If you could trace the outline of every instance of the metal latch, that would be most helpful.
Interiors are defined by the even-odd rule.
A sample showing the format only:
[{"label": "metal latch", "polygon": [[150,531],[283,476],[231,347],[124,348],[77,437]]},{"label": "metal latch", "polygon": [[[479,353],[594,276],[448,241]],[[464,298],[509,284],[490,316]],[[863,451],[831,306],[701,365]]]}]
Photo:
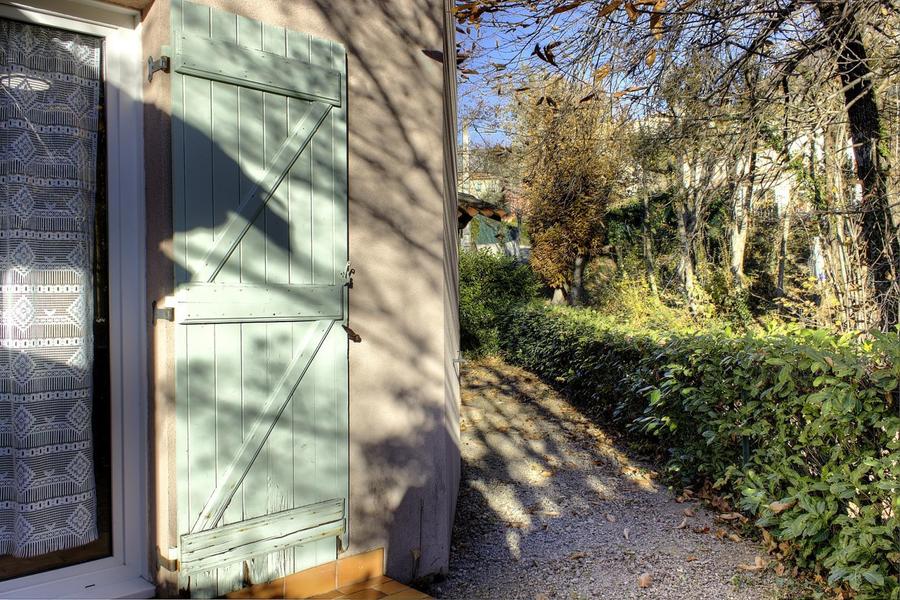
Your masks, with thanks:
[{"label": "metal latch", "polygon": [[352,329],[347,325],[345,324],[341,326],[346,332],[350,341],[356,343],[360,343],[362,340],[361,336]]},{"label": "metal latch", "polygon": [[344,270],[340,275],[340,278],[345,281],[345,285],[349,288],[353,288],[353,275],[355,274],[355,270],[352,266],[350,261],[348,261]]},{"label": "metal latch", "polygon": [[153,75],[156,71],[170,72],[170,58],[164,55],[154,60],[152,54],[148,59],[148,77],[147,75],[148,82],[152,81]]}]

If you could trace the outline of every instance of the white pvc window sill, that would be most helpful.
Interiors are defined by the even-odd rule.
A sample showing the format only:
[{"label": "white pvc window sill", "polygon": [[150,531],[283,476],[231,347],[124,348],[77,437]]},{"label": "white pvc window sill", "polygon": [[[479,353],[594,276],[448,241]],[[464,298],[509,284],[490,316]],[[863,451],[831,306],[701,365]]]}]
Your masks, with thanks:
[{"label": "white pvc window sill", "polygon": [[106,599],[121,598],[151,598],[155,596],[155,586],[150,582],[136,575],[134,569],[120,566],[61,578],[54,580],[1,592],[3,597],[20,599],[35,598],[76,598],[85,599],[102,598]]}]

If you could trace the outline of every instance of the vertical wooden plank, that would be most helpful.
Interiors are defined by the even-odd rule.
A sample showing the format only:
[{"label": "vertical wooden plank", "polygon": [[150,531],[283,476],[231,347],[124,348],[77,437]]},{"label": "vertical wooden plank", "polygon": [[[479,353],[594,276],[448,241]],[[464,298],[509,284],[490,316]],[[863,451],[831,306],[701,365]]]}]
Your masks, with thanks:
[{"label": "vertical wooden plank", "polygon": [[[215,389],[217,417],[215,426],[216,456],[215,470],[217,483],[224,475],[227,468],[238,452],[243,439],[242,430],[242,377],[241,324],[215,324]],[[218,588],[217,593],[221,596],[242,586],[242,565],[231,565],[219,569],[217,579]],[[243,501],[240,494],[236,494],[223,515],[222,525],[243,521]]]},{"label": "vertical wooden plank", "polygon": [[[347,460],[344,456],[347,450],[347,407],[345,403],[347,385],[345,379],[347,339],[341,330],[331,332],[317,358],[316,421],[316,454],[319,458],[316,463],[316,481],[320,481],[317,499],[348,497],[348,483]],[[329,165],[329,181],[325,182],[316,198],[316,208],[326,206],[328,214],[321,219],[330,229],[327,239],[331,270],[334,274],[347,259],[346,216],[346,148],[344,143],[346,132],[346,99],[340,108],[331,110],[329,136],[323,144],[323,162]],[[343,72],[343,49],[338,45],[330,42],[322,46],[320,59],[329,61],[322,65]],[[317,563],[336,559],[336,540],[320,540],[315,542]]]},{"label": "vertical wooden plank", "polygon": [[335,265],[338,269],[345,264],[348,258],[348,218],[347,109],[346,66],[346,53],[340,44],[331,42],[331,68],[342,74],[342,106],[332,109],[332,152],[331,161],[333,173],[333,229],[334,233],[332,241],[335,260]]},{"label": "vertical wooden plank", "polygon": [[[256,185],[265,168],[265,141],[263,115],[263,92],[242,87],[239,91],[239,129],[241,177],[240,194],[242,198]],[[241,257],[241,281],[247,283],[265,283],[265,250],[264,219],[261,214],[243,237],[240,245]],[[262,24],[253,20],[237,16],[238,45],[257,50],[262,48]]]},{"label": "vertical wooden plank", "polygon": [[[265,169],[265,141],[263,113],[263,93],[255,90],[239,89],[239,127],[242,199],[252,189]],[[268,393],[266,324],[242,324],[242,385],[244,436],[256,419]],[[260,215],[244,236],[240,245],[241,255],[241,281],[249,283],[265,283],[265,251],[264,218]],[[266,514],[267,451],[264,448],[245,478],[242,488],[244,519]],[[238,15],[237,24],[239,45],[253,49],[262,49],[262,24]],[[268,576],[268,566],[266,557],[250,560],[247,565],[251,582],[266,581]]]},{"label": "vertical wooden plank", "polygon": [[[172,72],[171,79],[172,107],[172,158],[173,170],[172,174],[173,194],[173,239],[175,255],[175,286],[189,281],[186,267],[187,245],[185,223],[185,189],[184,121],[185,115],[184,84],[185,76]],[[182,0],[173,0],[171,7],[173,38],[178,41],[181,37],[183,6]]]},{"label": "vertical wooden plank", "polygon": [[[222,234],[230,214],[237,209],[240,203],[240,158],[238,120],[239,116],[238,87],[213,81],[211,90],[212,102],[213,222],[213,238],[218,239]],[[230,43],[237,43],[237,15],[217,10],[211,10],[210,32],[212,39]],[[237,248],[216,278],[217,282],[228,283],[240,281],[240,248]]]},{"label": "vertical wooden plank", "polygon": [[[342,74],[342,103],[340,108],[333,112],[333,134],[332,161],[334,172],[334,250],[337,266],[348,263],[349,257],[349,221],[348,146],[347,113],[348,109],[346,55],[344,47],[332,41],[332,68]],[[335,497],[345,497],[345,514],[350,515],[349,467],[349,340],[337,329],[334,333],[334,366],[336,419],[335,423],[336,437],[335,451],[336,461],[335,470],[338,483]],[[344,315],[349,315],[349,295],[344,293]],[[349,542],[349,527],[342,539],[346,546]]]},{"label": "vertical wooden plank", "polygon": [[[243,419],[243,437],[247,436],[253,424],[258,418],[269,391],[267,323],[246,323],[241,325],[241,355],[242,367],[241,380]],[[243,517],[245,519],[267,514],[267,449],[264,448],[249,470],[242,485]],[[248,561],[248,567],[251,583],[266,581],[268,576],[268,562],[266,556]]]},{"label": "vertical wooden plank", "polygon": [[[268,483],[267,512],[273,513],[293,507],[292,436],[292,415],[290,410],[286,410],[277,421],[268,441],[267,458]],[[284,181],[275,191],[264,209],[266,254],[266,282],[271,283],[287,283],[289,279],[289,259],[288,186]],[[276,94],[264,94],[265,162],[270,162],[274,154],[288,136],[289,131],[287,98]],[[292,328],[290,324],[272,323],[267,326],[269,385],[271,389],[292,358]],[[262,38],[263,50],[281,56],[286,56],[286,34],[283,28],[264,24]],[[282,551],[268,555],[270,577],[283,577],[294,572],[293,551]]]},{"label": "vertical wooden plank", "polygon": [[[183,240],[181,263],[183,282],[191,278],[211,238],[207,230],[212,214],[212,161],[210,83],[196,78],[179,77],[178,92],[181,99],[182,115],[180,131],[183,172],[181,179],[182,195],[179,210],[183,216],[178,226]],[[213,337],[212,327],[205,326],[195,329],[182,328],[176,336],[183,345],[183,356],[177,359],[181,373],[176,373],[176,386],[180,388],[184,405],[180,415],[184,420],[182,430],[186,440],[187,477],[183,480],[187,487],[178,494],[186,497],[186,521],[189,528],[202,507],[210,485],[215,485],[215,405],[212,393],[213,366],[211,353],[198,352],[196,348],[209,348]],[[209,8],[185,1],[173,15],[176,30],[186,35],[207,36],[209,32]],[[212,572],[191,576],[189,583],[193,597],[213,597],[217,590],[217,576]]]},{"label": "vertical wooden plank", "polygon": [[[295,284],[312,284],[313,261],[312,234],[312,153],[308,150],[303,152],[292,168],[288,178],[290,246],[289,282]],[[287,57],[307,62],[310,60],[310,36],[290,30],[287,34]],[[289,122],[293,123],[303,115],[309,103],[303,100],[291,98],[288,105]]]},{"label": "vertical wooden plank", "polygon": [[[229,216],[240,205],[240,159],[238,129],[238,91],[235,86],[214,82],[212,88],[213,186],[213,239],[221,235]],[[215,325],[215,370],[217,418],[216,423],[216,479],[220,479],[240,447],[243,438],[240,434],[242,418],[240,324]],[[237,43],[237,19],[235,15],[217,10],[211,10],[210,34],[213,40]],[[229,565],[216,570],[217,595],[221,596],[242,587],[242,565]],[[217,276],[216,281],[224,283],[240,281],[240,249],[238,248]],[[222,525],[243,520],[243,505],[241,496],[237,494],[223,515]]]},{"label": "vertical wooden plank", "polygon": [[[317,487],[315,491],[315,501],[342,496],[341,473],[337,473],[338,463],[338,439],[342,433],[338,428],[338,409],[336,401],[335,375],[337,342],[335,334],[344,330],[333,331],[329,335],[316,358],[315,367],[316,394],[308,400],[315,404],[315,451],[317,459],[315,464]],[[316,561],[320,564],[336,558],[335,553],[336,545],[334,539],[324,539],[313,542],[316,554]]]},{"label": "vertical wooden plank", "polygon": [[[295,507],[293,473],[293,415],[289,406],[279,418],[267,442],[267,513],[275,513]],[[288,366],[293,356],[292,349],[292,323],[269,323],[267,327],[269,389],[273,388],[278,379]],[[290,549],[268,555],[269,571],[272,577],[283,577],[294,572],[294,553]]]},{"label": "vertical wooden plank", "polygon": [[[216,420],[217,415],[215,397],[215,355],[208,350],[215,347],[215,330],[213,325],[200,325],[187,328],[187,347],[188,351],[187,370],[188,434],[190,441],[190,464],[189,512],[191,524],[197,520],[211,490],[215,488],[216,478]],[[195,574],[191,579],[192,595],[196,597],[214,597],[217,592],[217,579],[215,571]],[[198,351],[201,347],[206,351]]]},{"label": "vertical wooden plank", "polygon": [[[263,211],[265,223],[266,263],[266,283],[287,283],[289,279],[289,258],[290,242],[288,220],[288,186],[285,181],[274,190]],[[288,136],[289,128],[287,109],[288,99],[283,95],[264,93],[264,115],[266,164],[269,163],[277,150]],[[284,29],[263,24],[263,50],[281,56],[286,56],[286,39]]]},{"label": "vertical wooden plank", "polygon": [[[175,257],[174,282],[176,288],[188,280],[187,270],[184,266],[187,254],[185,228],[185,196],[184,183],[186,166],[184,162],[184,76],[172,72],[171,79],[172,107],[172,150],[173,240]],[[190,507],[188,491],[190,487],[190,439],[188,435],[187,374],[187,333],[185,328],[176,326],[174,348],[176,356],[175,389],[176,446],[177,506],[176,527],[178,533],[190,531]],[[183,7],[183,0],[171,0],[171,27],[174,41],[181,39]],[[178,582],[179,589],[187,589],[189,584],[188,578],[179,573]]]},{"label": "vertical wooden plank", "polygon": [[[333,222],[334,194],[333,167],[332,163],[333,117],[331,110],[311,142],[309,150],[312,156],[313,170],[312,184],[313,192],[313,223],[312,227],[313,247],[313,282],[317,284],[334,284],[336,277],[333,243],[334,239]],[[331,44],[326,40],[315,38],[311,39],[311,63],[330,68],[331,64]]]},{"label": "vertical wooden plank", "polygon": [[[184,153],[190,167],[186,170],[190,175],[184,180],[185,198],[185,215],[186,247],[185,266],[192,275],[199,267],[212,240],[209,228],[213,215],[212,192],[212,157],[211,82],[200,78],[183,77],[184,101],[190,108],[185,111],[184,126]],[[209,28],[209,8],[191,3],[184,3],[184,35],[208,36]]]},{"label": "vertical wooden plank", "polygon": [[[317,498],[316,489],[318,485],[316,469],[316,441],[317,424],[314,399],[317,395],[316,372],[317,356],[299,385],[292,402],[293,430],[292,442],[293,454],[293,471],[295,507],[314,503]],[[302,570],[318,565],[316,547],[311,544],[305,544],[294,548],[295,570]],[[292,323],[294,345],[299,344],[314,323]]]}]

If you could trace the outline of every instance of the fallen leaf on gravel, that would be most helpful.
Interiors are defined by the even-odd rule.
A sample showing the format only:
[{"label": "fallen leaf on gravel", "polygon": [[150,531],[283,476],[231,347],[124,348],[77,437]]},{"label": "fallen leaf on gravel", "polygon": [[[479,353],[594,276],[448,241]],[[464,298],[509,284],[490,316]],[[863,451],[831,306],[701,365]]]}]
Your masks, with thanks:
[{"label": "fallen leaf on gravel", "polygon": [[652,578],[650,574],[645,572],[641,574],[638,578],[638,588],[649,588],[652,582]]},{"label": "fallen leaf on gravel", "polygon": [[705,534],[710,532],[710,527],[708,526],[703,526],[701,527],[697,527],[693,528],[694,533],[701,534]]},{"label": "fallen leaf on gravel", "polygon": [[769,504],[768,507],[773,513],[778,514],[792,507],[796,504],[796,500],[791,500],[786,502],[782,501],[776,501]]},{"label": "fallen leaf on gravel", "polygon": [[777,576],[782,576],[785,574],[785,569],[786,571],[784,564],[779,562],[774,569]]},{"label": "fallen leaf on gravel", "polygon": [[579,551],[571,554],[568,558],[571,560],[586,558],[588,554],[584,552]]},{"label": "fallen leaf on gravel", "polygon": [[629,532],[630,532],[629,528],[624,528],[623,533],[623,537],[627,540],[629,540]]},{"label": "fallen leaf on gravel", "polygon": [[725,538],[727,534],[725,530],[720,528],[715,531],[715,536],[719,539],[723,539]]},{"label": "fallen leaf on gravel", "polygon": [[717,515],[717,518],[721,520],[730,521],[742,519],[745,518],[740,513],[732,512],[728,512],[730,513],[725,513]]},{"label": "fallen leaf on gravel", "polygon": [[756,556],[755,560],[753,565],[748,565],[744,564],[738,565],[738,569],[743,571],[754,572],[763,570],[767,567],[767,562],[760,556]]},{"label": "fallen leaf on gravel", "polygon": [[690,555],[686,557],[686,562],[693,562],[698,560],[696,556]]},{"label": "fallen leaf on gravel", "polygon": [[551,477],[554,473],[553,472],[548,470],[545,470],[541,472],[541,476],[547,478]]},{"label": "fallen leaf on gravel", "polygon": [[738,535],[734,533],[729,533],[727,536],[728,539],[732,541],[737,543],[742,541],[742,538]]},{"label": "fallen leaf on gravel", "polygon": [[687,518],[684,518],[679,525],[674,528],[677,529],[682,529],[686,528],[687,524]]},{"label": "fallen leaf on gravel", "polygon": [[683,510],[683,514],[687,517],[691,517],[695,516],[695,511],[690,508],[686,508]]},{"label": "fallen leaf on gravel", "polygon": [[615,523],[618,519],[613,515],[609,513],[608,512],[605,516],[605,518],[611,523]]}]

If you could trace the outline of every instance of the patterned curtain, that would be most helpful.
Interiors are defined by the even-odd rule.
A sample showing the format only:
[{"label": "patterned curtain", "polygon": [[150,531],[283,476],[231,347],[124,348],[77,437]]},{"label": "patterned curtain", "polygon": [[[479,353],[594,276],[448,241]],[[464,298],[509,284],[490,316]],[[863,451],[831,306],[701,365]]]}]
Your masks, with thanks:
[{"label": "patterned curtain", "polygon": [[101,39],[64,31],[0,19],[0,554],[28,557],[82,545],[97,538],[96,501],[91,433],[92,411],[92,261],[99,111],[101,92]]}]

